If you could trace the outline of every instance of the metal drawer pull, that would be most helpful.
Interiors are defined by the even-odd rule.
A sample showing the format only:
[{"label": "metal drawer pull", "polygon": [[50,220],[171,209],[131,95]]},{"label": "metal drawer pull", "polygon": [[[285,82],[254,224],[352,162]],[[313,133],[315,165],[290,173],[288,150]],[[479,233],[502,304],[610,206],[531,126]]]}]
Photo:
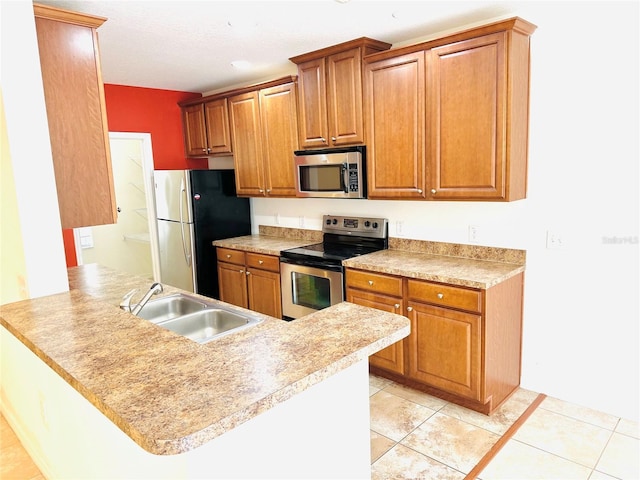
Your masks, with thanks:
[{"label": "metal drawer pull", "polygon": [[226,256],[229,260],[231,258],[231,254],[227,254]]},{"label": "metal drawer pull", "polygon": [[413,311],[413,307],[407,307],[407,311],[409,312]]},{"label": "metal drawer pull", "polygon": [[400,306],[400,304],[396,303],[394,306],[395,309],[398,309]]},{"label": "metal drawer pull", "polygon": [[373,286],[374,282],[371,280],[369,280],[368,283],[370,286]]},{"label": "metal drawer pull", "polygon": [[263,260],[259,260],[258,262],[261,266],[264,262]]},{"label": "metal drawer pull", "polygon": [[438,293],[437,296],[439,299],[443,299],[444,295],[443,293]]}]

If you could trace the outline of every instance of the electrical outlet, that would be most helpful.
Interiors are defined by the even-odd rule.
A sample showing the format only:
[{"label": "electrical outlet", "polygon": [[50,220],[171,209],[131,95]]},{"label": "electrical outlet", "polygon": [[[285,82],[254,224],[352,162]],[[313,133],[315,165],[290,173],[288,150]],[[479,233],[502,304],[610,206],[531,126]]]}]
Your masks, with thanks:
[{"label": "electrical outlet", "polygon": [[475,225],[469,225],[468,230],[468,238],[469,242],[474,243],[479,243],[480,232],[479,231],[479,227]]},{"label": "electrical outlet", "polygon": [[404,224],[404,222],[402,221],[397,221],[396,224],[396,234],[399,236],[401,236],[403,232]]},{"label": "electrical outlet", "polygon": [[546,249],[558,249],[564,247],[564,241],[560,233],[554,231],[548,230],[546,240]]}]

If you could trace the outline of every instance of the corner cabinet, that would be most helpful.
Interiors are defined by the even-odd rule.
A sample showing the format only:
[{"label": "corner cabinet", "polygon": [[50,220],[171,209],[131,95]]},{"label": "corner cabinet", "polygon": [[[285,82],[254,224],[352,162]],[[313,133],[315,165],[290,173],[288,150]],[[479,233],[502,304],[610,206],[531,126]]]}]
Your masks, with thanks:
[{"label": "corner cabinet", "polygon": [[411,333],[408,337],[370,357],[369,361],[372,372],[482,413],[490,414],[513,393],[520,383],[522,322],[523,274],[521,273],[487,289],[478,289],[346,268],[347,301],[358,304],[406,315],[411,321]]},{"label": "corner cabinet", "polygon": [[107,19],[38,4],[33,5],[54,168],[62,229],[115,223],[117,218],[104,92],[100,63],[97,34],[97,29]]},{"label": "corner cabinet", "polygon": [[236,186],[238,196],[281,197],[295,197],[295,182],[293,164],[293,151],[298,149],[297,134],[297,120],[296,83],[290,76],[285,83],[272,82],[258,89],[238,94],[228,98],[229,106],[231,130],[234,147],[234,160],[236,172]]},{"label": "corner cabinet", "polygon": [[363,120],[362,93],[362,60],[365,55],[391,48],[390,44],[366,38],[362,38],[324,49],[290,58],[298,66],[299,96],[299,142],[302,149],[322,147],[351,145],[365,143]]},{"label": "corner cabinet", "polygon": [[219,247],[217,247],[218,272],[220,293],[220,300],[235,305],[246,308],[277,318],[282,318],[280,277],[278,256],[260,254]]},{"label": "corner cabinet", "polygon": [[192,101],[181,103],[186,155],[190,157],[225,155],[232,155],[232,146],[229,125],[229,116],[227,98],[220,98],[209,101],[196,103]]},{"label": "corner cabinet", "polygon": [[537,27],[519,18],[512,18],[420,44],[366,57],[364,73],[365,97],[365,122],[370,143],[368,154],[369,174],[369,199],[425,198],[431,200],[468,200],[511,201],[526,198],[528,144],[530,36]]}]

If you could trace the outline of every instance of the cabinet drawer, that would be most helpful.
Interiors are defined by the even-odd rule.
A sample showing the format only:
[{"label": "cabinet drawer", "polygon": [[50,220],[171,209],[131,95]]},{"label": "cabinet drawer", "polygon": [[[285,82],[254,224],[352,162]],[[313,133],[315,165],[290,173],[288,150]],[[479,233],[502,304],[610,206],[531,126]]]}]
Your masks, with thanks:
[{"label": "cabinet drawer", "polygon": [[408,287],[408,298],[412,300],[475,312],[481,312],[482,302],[481,291],[434,283],[409,279],[407,283]]},{"label": "cabinet drawer", "polygon": [[355,288],[373,292],[385,294],[398,297],[402,297],[402,278],[374,273],[347,269],[346,274],[346,283],[347,287]]},{"label": "cabinet drawer", "polygon": [[220,261],[241,265],[245,265],[245,253],[241,251],[221,247],[217,247],[217,259]]},{"label": "cabinet drawer", "polygon": [[246,262],[248,267],[259,268],[257,269],[267,270],[275,272],[279,272],[279,257],[270,255],[259,254],[253,253],[246,253]]}]

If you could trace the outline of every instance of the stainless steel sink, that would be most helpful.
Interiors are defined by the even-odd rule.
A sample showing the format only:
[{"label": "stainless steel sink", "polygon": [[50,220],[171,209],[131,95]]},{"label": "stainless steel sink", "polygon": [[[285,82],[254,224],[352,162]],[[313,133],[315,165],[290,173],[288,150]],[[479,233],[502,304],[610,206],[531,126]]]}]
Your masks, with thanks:
[{"label": "stainless steel sink", "polygon": [[200,343],[205,343],[225,333],[229,333],[256,323],[261,320],[257,317],[250,317],[225,310],[209,308],[204,310],[186,315],[175,319],[156,324],[161,327],[172,331]]},{"label": "stainless steel sink", "polygon": [[148,302],[139,313],[139,317],[150,321],[161,327],[174,332],[199,343],[206,343],[222,335],[240,330],[261,322],[262,318],[256,316],[248,315],[230,308],[225,308],[213,302],[207,302],[185,294],[174,294]]},{"label": "stainless steel sink", "polygon": [[208,305],[204,302],[196,298],[181,294],[175,294],[147,302],[147,303],[138,314],[139,317],[157,323],[166,321],[192,313],[204,310]]}]

